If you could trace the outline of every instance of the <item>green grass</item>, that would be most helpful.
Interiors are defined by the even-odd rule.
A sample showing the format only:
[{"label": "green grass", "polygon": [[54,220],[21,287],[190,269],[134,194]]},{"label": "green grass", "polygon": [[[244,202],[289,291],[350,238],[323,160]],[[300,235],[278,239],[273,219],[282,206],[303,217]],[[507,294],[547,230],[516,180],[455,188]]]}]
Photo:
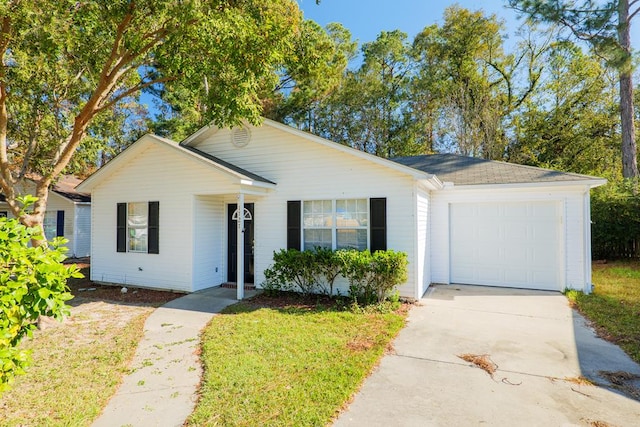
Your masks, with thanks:
[{"label": "green grass", "polygon": [[[0,397],[0,426],[88,426],[100,413],[118,386],[143,332],[144,321],[152,309],[139,310],[124,321],[114,322],[115,315],[110,315],[107,307],[100,310],[81,314],[67,323],[36,332],[33,338],[22,342],[23,347],[31,350],[33,361],[26,374],[17,378],[12,389]],[[106,311],[98,315],[97,311]]]},{"label": "green grass", "polygon": [[640,262],[615,262],[614,263],[594,265],[593,272],[594,292],[590,295],[574,292],[568,293],[568,297],[587,318],[592,321],[601,336],[619,345],[631,358],[640,364]]},{"label": "green grass", "polygon": [[188,421],[189,425],[260,426],[326,426],[356,391],[378,361],[391,341],[403,326],[405,314],[341,311],[317,307],[259,308],[243,302],[230,307],[223,315],[215,316],[204,332],[202,354],[205,370],[205,375],[200,398],[195,411]]}]

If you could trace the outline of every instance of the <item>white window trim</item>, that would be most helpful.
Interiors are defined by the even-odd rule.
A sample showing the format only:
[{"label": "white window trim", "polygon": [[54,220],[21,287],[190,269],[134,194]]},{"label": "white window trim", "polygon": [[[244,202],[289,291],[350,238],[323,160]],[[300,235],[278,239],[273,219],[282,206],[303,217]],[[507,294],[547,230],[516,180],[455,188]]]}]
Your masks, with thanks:
[{"label": "white window trim", "polygon": [[[127,209],[126,222],[126,235],[127,239],[126,244],[127,253],[138,253],[147,254],[149,246],[149,202],[126,202]],[[146,248],[143,250],[132,250],[130,244],[131,238],[129,222],[129,207],[134,204],[138,204],[145,205],[146,211],[146,227],[144,227],[146,230]],[[137,227],[136,229],[140,229],[143,227]]]},{"label": "white window trim", "polygon": [[[305,245],[304,234],[306,229],[317,229],[315,230],[331,229],[332,238],[331,247],[332,250],[337,250],[337,229],[346,230],[367,229],[367,246],[365,249],[370,249],[371,241],[370,242],[371,225],[370,198],[366,197],[353,197],[351,198],[327,199],[320,198],[308,199],[302,199],[300,213],[301,216],[300,239],[302,250],[306,250]],[[366,200],[367,226],[349,227],[338,227],[337,222],[337,201],[346,201],[349,200]],[[332,203],[332,227],[305,227],[304,220],[304,206],[305,202],[324,201],[328,201],[329,199]]]}]

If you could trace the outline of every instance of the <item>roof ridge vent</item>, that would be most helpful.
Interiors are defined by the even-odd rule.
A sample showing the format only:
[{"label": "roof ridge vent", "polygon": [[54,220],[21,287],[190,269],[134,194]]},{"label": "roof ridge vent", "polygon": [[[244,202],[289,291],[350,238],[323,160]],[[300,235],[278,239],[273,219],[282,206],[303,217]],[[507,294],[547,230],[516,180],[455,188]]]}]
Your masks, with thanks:
[{"label": "roof ridge vent", "polygon": [[246,146],[250,142],[251,136],[250,130],[246,126],[242,125],[242,126],[231,129],[231,141],[233,145],[240,148]]}]

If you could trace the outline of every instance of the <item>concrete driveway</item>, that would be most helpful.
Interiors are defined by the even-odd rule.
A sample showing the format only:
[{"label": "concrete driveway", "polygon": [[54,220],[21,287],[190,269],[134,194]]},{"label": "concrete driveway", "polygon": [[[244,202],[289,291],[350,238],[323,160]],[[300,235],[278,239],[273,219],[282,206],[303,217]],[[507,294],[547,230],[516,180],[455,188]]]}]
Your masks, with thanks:
[{"label": "concrete driveway", "polygon": [[[607,386],[612,384],[600,375],[601,371],[618,372],[640,375],[640,366],[634,363],[617,347],[596,337],[583,318],[569,307],[566,298],[558,293],[470,286],[432,286],[425,298],[411,310],[408,323],[394,343],[394,352],[384,357],[375,372],[368,378],[350,406],[337,420],[335,426],[466,426],[475,425],[498,426],[636,426],[640,424],[640,403]],[[465,354],[487,356],[483,359],[497,369],[492,376],[482,369],[457,357]],[[585,377],[599,385],[589,385],[580,380]]]}]

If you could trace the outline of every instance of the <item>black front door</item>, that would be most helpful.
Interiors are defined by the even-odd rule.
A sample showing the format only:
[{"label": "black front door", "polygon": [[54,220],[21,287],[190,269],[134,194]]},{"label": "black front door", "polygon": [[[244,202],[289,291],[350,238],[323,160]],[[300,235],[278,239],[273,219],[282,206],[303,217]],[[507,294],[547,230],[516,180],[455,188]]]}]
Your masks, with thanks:
[{"label": "black front door", "polygon": [[[254,234],[254,203],[245,203],[244,207],[250,214],[251,220],[245,219],[244,224],[245,229],[244,244],[244,273],[245,283],[253,283],[254,279],[254,256],[253,252]],[[227,218],[228,226],[228,281],[233,282],[237,281],[237,220],[233,219],[233,215],[237,208],[237,204],[228,204],[228,214]]]}]

